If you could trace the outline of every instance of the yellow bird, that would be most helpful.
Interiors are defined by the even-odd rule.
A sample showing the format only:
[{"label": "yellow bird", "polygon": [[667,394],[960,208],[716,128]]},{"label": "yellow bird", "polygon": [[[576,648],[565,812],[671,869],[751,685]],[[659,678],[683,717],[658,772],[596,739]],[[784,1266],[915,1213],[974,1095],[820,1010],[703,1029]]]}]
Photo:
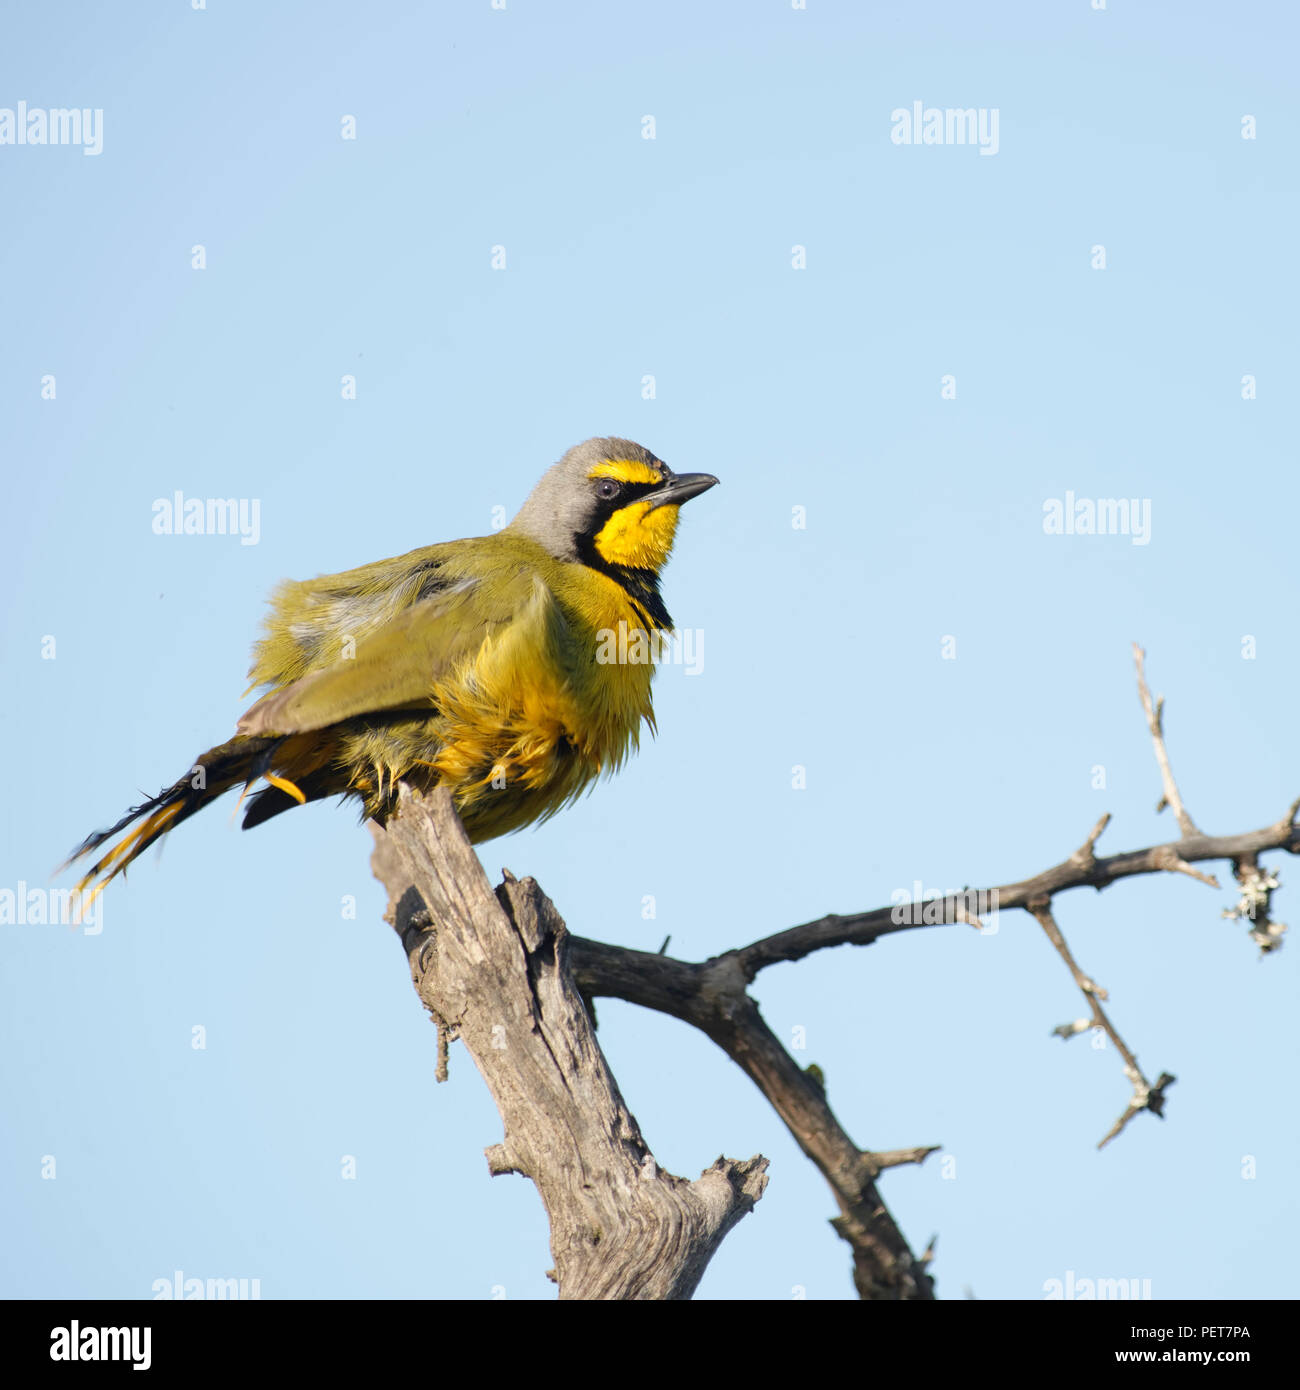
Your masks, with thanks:
[{"label": "yellow bird", "polygon": [[238,722],[236,736],[201,755],[181,779],[78,847],[74,862],[135,827],[94,862],[77,887],[97,892],[156,840],[229,789],[266,781],[250,800],[242,825],[247,829],[299,804],[336,794],[360,799],[365,816],[381,821],[394,809],[399,779],[421,789],[448,787],[471,840],[483,841],[549,817],[636,750],[642,721],[655,728],[650,692],[654,654],[673,625],[658,586],[673,544],[681,504],[718,483],[710,473],[676,474],[646,448],[623,439],[601,437],[573,447],[543,476],[511,523],[497,534],[434,545],[343,573],[279,586],[249,673],[253,687],[270,687]]}]

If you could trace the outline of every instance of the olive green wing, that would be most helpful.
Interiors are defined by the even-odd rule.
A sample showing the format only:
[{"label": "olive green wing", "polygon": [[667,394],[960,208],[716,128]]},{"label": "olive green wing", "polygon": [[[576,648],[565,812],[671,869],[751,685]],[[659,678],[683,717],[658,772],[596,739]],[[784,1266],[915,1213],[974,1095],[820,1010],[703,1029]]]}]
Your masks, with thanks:
[{"label": "olive green wing", "polygon": [[262,637],[256,645],[249,675],[252,689],[261,686],[283,687],[318,669],[330,667],[354,652],[356,645],[394,620],[414,604],[438,596],[455,582],[449,577],[464,560],[466,541],[435,545],[336,574],[280,584],[272,595]]},{"label": "olive green wing", "polygon": [[493,631],[515,619],[541,592],[540,577],[529,566],[514,565],[509,568],[492,567],[481,578],[460,577],[432,596],[418,601],[360,637],[353,648],[344,643],[339,658],[265,695],[239,720],[238,731],[246,735],[285,735],[315,731],[357,716],[407,709],[428,709],[434,684],[461,662],[473,656]]}]

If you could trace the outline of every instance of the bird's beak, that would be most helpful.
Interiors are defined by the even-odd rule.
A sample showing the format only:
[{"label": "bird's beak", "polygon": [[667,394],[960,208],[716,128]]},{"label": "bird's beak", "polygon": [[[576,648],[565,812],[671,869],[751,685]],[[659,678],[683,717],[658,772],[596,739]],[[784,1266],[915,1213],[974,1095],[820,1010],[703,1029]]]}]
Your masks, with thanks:
[{"label": "bird's beak", "polygon": [[719,479],[713,475],[705,473],[668,474],[661,485],[653,491],[645,495],[651,511],[662,505],[678,505],[700,494],[718,483]]}]

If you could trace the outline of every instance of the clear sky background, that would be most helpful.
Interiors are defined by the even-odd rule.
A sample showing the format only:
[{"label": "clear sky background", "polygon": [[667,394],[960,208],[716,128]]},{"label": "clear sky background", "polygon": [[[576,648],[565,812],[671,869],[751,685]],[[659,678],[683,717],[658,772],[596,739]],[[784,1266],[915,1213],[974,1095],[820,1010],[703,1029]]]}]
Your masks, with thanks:
[{"label": "clear sky background", "polygon": [[[103,108],[103,150],[0,145],[0,343],[6,768],[0,888],[41,886],[75,842],[176,777],[234,726],[264,599],[274,585],[490,529],[569,444],[617,433],[724,484],[686,509],[664,591],[677,623],[703,633],[703,671],[664,668],[656,685],[660,734],[620,776],[547,825],[480,849],[486,867],[536,875],[577,933],[697,959],[827,912],[879,907],[900,889],[1007,883],[1059,862],[1109,810],[1103,853],[1173,838],[1132,675],[1130,642],[1144,643],[1184,795],[1204,830],[1229,834],[1270,824],[1300,792],[1296,625],[1296,10],[1288,4],[937,4],[766,3],[267,5],[210,0],[209,7],[13,7],[0,53],[0,106]],[[259,1278],[263,1297],[550,1298],[546,1221],[530,1183],[486,1175],[500,1120],[463,1049],[435,1087],[435,1033],[414,995],[353,810],[322,802],[244,836],[229,822],[231,800],[197,818],[108,891],[97,936],[53,925],[0,925],[0,1294],[146,1297],[164,1276]],[[916,1250],[937,1231],[939,1295],[1036,1300],[1053,1278],[1149,1278],[1154,1297],[1269,1298],[1297,1293],[1296,942],[1266,961],[1223,909],[1236,901],[1225,864],[1222,892],[1173,875],[1059,897],[1056,916],[1149,1075],[1176,1073],[1164,1123],[1143,1115],[1105,1152],[1094,1149],[1129,1095],[1118,1056],[1050,1033],[1087,1010],[1032,919],[1003,913],[998,932],[923,930],[764,972],[754,989],[770,1025],[825,1070],[833,1109],[862,1146],[944,1145],[925,1166],[888,1173],[882,1191]],[[719,1154],[771,1157],[768,1193],[722,1246],[700,1297],[850,1299],[850,1251],[830,1230],[831,1195],[747,1078],[709,1042],[673,1020],[604,1000],[598,1036],[660,1163],[694,1177]],[[998,110],[999,151],[892,143],[891,112],[914,104]],[[260,500],[259,541],[153,533],[153,502],[175,494]],[[1067,495],[1149,501],[1151,538],[1045,534],[1044,504]],[[1278,855],[1277,916],[1300,921],[1293,863]]]}]

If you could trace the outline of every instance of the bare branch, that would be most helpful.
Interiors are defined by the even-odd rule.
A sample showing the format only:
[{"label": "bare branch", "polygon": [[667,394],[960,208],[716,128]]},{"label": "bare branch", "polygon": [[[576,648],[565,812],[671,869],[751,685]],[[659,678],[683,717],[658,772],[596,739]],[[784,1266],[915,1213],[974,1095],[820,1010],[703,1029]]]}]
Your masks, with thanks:
[{"label": "bare branch", "polygon": [[924,904],[898,904],[850,914],[832,914],[762,938],[734,952],[748,980],[772,964],[798,960],[818,950],[845,944],[868,945],[884,936],[913,928],[955,924],[968,919],[971,900],[990,902],[996,911],[1027,907],[1036,898],[1051,898],[1068,890],[1085,887],[1102,889],[1122,878],[1171,871],[1200,862],[1236,860],[1271,849],[1300,853],[1300,829],[1289,816],[1261,829],[1236,835],[1215,837],[1198,834],[1194,837],[1099,859],[1091,851],[1100,830],[1095,827],[1082,848],[1056,866],[1024,881],[946,896]]},{"label": "bare branch", "polygon": [[1136,643],[1132,643],[1132,649],[1137,670],[1139,693],[1153,740],[1155,756],[1160,769],[1163,787],[1163,796],[1157,806],[1157,812],[1167,804],[1173,809],[1183,838],[1195,837],[1200,833],[1183,803],[1173,774],[1166,747],[1163,730],[1163,713],[1164,701],[1162,696],[1153,706],[1151,694],[1145,678],[1144,665],[1145,651]]},{"label": "bare branch", "polygon": [[[1056,867],[1018,883],[936,899],[922,915],[896,905],[860,913],[830,916],[792,928],[700,964],[572,937],[574,973],[584,994],[616,997],[675,1016],[704,1030],[752,1076],[831,1187],[843,1214],[862,1210],[868,1194],[854,1186],[852,1154],[872,1178],[870,1155],[857,1149],[829,1109],[824,1092],[768,1035],[767,1046],[778,1050],[788,1064],[765,1070],[753,1064],[752,1052],[711,1024],[711,1011],[723,999],[742,1000],[740,1014],[752,1007],[757,1029],[767,1031],[743,986],[770,964],[797,960],[820,949],[843,944],[867,945],[885,935],[915,927],[970,921],[971,898],[991,901],[997,910],[1051,901],[1052,894],[1082,887],[1103,888],[1124,877],[1164,872],[1181,864],[1222,858],[1244,863],[1262,849],[1300,850],[1300,828],[1294,824],[1299,801],[1282,818],[1263,829],[1229,837],[1205,836],[1098,859],[1094,848],[1111,817],[1103,814],[1078,850]],[[832,1224],[854,1248],[855,1278],[865,1296],[933,1297],[922,1290],[890,1294],[891,1289],[909,1290],[920,1265],[874,1190],[881,1219],[888,1222],[883,1239],[868,1239],[869,1228],[842,1217]],[[1065,958],[1094,1015],[1052,1030],[1066,1038],[1102,1025],[1135,1073],[1133,1103],[1103,1142],[1117,1135],[1140,1108],[1162,1114],[1165,1089],[1175,1078],[1166,1075],[1152,1088],[1142,1078],[1133,1054],[1099,1007],[1107,992],[1082,971],[1066,946]],[[1280,924],[1256,925],[1260,931],[1280,931]]]},{"label": "bare branch", "polygon": [[[1067,1039],[1093,1027],[1101,1028],[1112,1041],[1123,1058],[1125,1074],[1133,1084],[1133,1095],[1123,1116],[1099,1144],[1099,1149],[1116,1136],[1139,1110],[1149,1107],[1158,1115],[1162,1114],[1164,1089],[1176,1079],[1164,1073],[1156,1088],[1152,1088],[1143,1075],[1135,1055],[1115,1028],[1102,1006],[1101,1001],[1107,998],[1107,992],[1096,984],[1078,965],[1052,913],[1050,900],[1035,900],[1028,908],[1065,962],[1091,1010],[1091,1022],[1079,1020],[1071,1025],[1063,1025],[1053,1031],[1057,1035]],[[1155,1094],[1158,1102],[1153,1106],[1151,1098]]]},{"label": "bare branch", "polygon": [[918,1161],[936,1148],[905,1150],[883,1155],[860,1151],[843,1128],[828,1104],[825,1085],[798,1065],[768,1027],[747,988],[734,953],[696,964],[573,936],[572,959],[577,986],[585,994],[620,998],[678,1018],[702,1030],[742,1068],[772,1105],[806,1156],[814,1163],[830,1187],[841,1213],[830,1223],[853,1250],[855,1285],[863,1299],[896,1300],[933,1299],[935,1288],[923,1262],[914,1255],[876,1188],[875,1176],[892,1163]]}]

